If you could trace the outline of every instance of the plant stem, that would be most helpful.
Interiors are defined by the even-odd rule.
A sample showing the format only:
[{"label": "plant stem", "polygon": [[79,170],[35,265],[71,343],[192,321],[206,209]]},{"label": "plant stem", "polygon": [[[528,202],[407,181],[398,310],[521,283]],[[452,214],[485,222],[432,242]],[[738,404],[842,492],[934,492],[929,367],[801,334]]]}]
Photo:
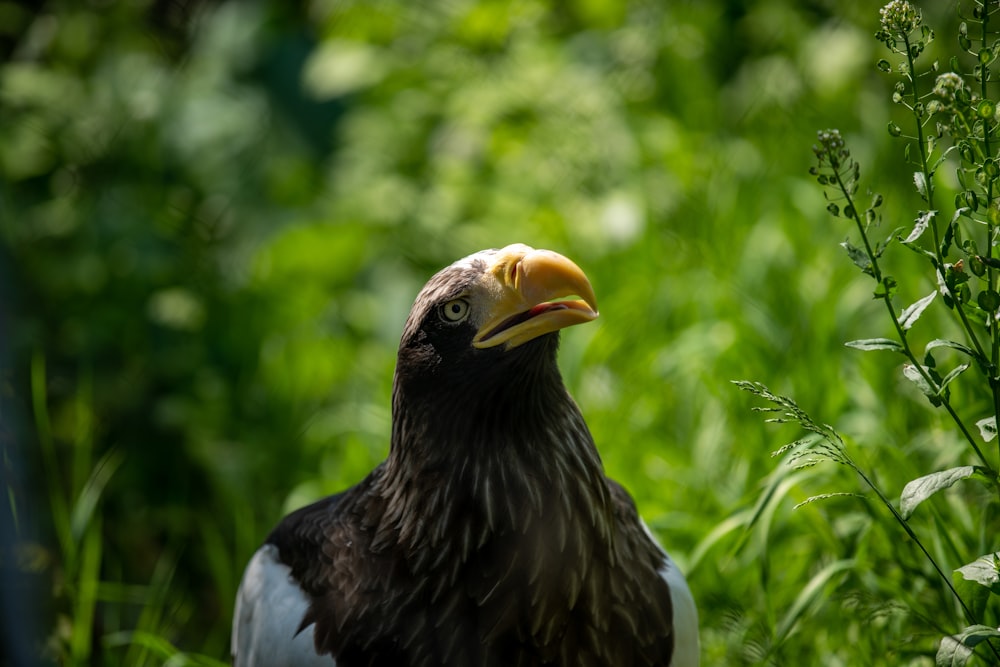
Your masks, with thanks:
[{"label": "plant stem", "polygon": [[867,477],[863,471],[852,462],[851,466],[869,488],[873,490],[880,500],[888,509],[899,524],[918,547],[936,571],[939,576],[945,583],[962,608],[967,621],[970,625],[979,623],[974,614],[964,601],[953,585],[950,578],[946,575],[933,556],[922,543],[919,538],[895,507],[874,483]]}]

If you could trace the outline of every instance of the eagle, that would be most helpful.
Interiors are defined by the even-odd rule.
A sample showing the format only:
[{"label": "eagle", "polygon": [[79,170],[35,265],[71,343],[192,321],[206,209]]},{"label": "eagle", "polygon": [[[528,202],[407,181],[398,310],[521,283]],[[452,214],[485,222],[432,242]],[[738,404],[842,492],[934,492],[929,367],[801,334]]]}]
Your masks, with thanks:
[{"label": "eagle", "polygon": [[643,522],[628,491],[606,476],[595,443],[576,403],[565,389],[557,363],[559,330],[599,317],[593,288],[581,268],[561,254],[517,244],[475,253],[437,272],[419,292],[403,329],[393,383],[391,441],[388,457],[355,486],[291,513],[276,526],[248,563],[235,602],[231,649],[235,667],[371,667],[588,665],[693,667],[699,663],[698,614],[686,580]]}]

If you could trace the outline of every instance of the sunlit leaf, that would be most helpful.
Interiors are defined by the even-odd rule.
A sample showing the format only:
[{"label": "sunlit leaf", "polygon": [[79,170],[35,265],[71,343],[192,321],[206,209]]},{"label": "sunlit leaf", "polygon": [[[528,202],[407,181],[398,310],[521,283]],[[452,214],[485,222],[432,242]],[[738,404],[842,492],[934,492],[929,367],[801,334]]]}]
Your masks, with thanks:
[{"label": "sunlit leaf", "polygon": [[996,415],[990,417],[982,419],[976,422],[976,425],[979,430],[981,435],[985,442],[991,442],[997,435]]},{"label": "sunlit leaf", "polygon": [[976,583],[991,590],[995,594],[1000,595],[1000,570],[998,566],[1000,562],[1000,552],[983,555],[974,561],[955,570],[965,579]]},{"label": "sunlit leaf", "polygon": [[925,199],[927,198],[927,181],[926,176],[922,171],[914,172],[913,178],[915,186],[919,194]]},{"label": "sunlit leaf", "polygon": [[924,373],[913,364],[905,364],[903,367],[903,373],[906,378],[915,384],[918,388],[930,401],[935,406],[940,405],[941,399],[938,393],[938,389],[930,383],[925,375],[929,375],[929,367],[922,366]]},{"label": "sunlit leaf", "polygon": [[937,492],[950,487],[957,482],[972,476],[976,469],[972,466],[963,466],[943,471],[936,472],[911,481],[903,489],[900,501],[900,512],[904,518],[909,518],[918,505]]},{"label": "sunlit leaf", "polygon": [[934,339],[925,346],[925,352],[941,347],[946,347],[960,351],[972,357],[976,357],[977,355],[975,351],[963,344],[954,341],[943,339]]},{"label": "sunlit leaf", "polygon": [[912,327],[912,326],[937,295],[937,291],[934,291],[904,309],[898,317],[898,321],[902,329],[906,330]]},{"label": "sunlit leaf", "polygon": [[866,351],[879,350],[887,350],[901,352],[905,351],[903,347],[898,341],[886,338],[873,338],[871,339],[865,339],[850,341],[844,344],[848,347]]},{"label": "sunlit leaf", "polygon": [[935,667],[960,667],[966,664],[972,653],[971,649],[984,641],[1000,637],[1000,630],[984,625],[974,625],[966,628],[958,635],[943,638],[935,658]]},{"label": "sunlit leaf", "polygon": [[964,667],[972,654],[972,650],[964,645],[959,639],[951,636],[946,636],[941,639],[940,647],[935,657],[935,667]]},{"label": "sunlit leaf", "polygon": [[904,241],[904,243],[912,243],[918,239],[928,227],[937,212],[935,211],[923,211],[917,218],[914,226],[910,233]]}]

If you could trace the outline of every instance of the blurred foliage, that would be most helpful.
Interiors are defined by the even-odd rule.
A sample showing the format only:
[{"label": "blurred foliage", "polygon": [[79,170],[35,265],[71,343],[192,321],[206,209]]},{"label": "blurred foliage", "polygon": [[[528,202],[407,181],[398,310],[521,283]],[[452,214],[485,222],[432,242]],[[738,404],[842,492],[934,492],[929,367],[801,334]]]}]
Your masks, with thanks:
[{"label": "blurred foliage", "polygon": [[[519,241],[564,252],[588,271],[600,299],[602,319],[564,334],[561,362],[612,475],[624,482],[691,581],[703,618],[704,664],[902,664],[934,653],[928,644],[906,641],[922,621],[907,614],[906,567],[920,567],[892,535],[869,529],[871,508],[852,499],[790,508],[843,471],[774,472],[768,453],[778,445],[728,380],[758,377],[860,442],[877,436],[879,448],[853,454],[891,491],[959,449],[918,395],[876,361],[843,350],[843,341],[885,333],[868,289],[835,246],[849,232],[831,221],[808,172],[815,129],[838,123],[886,196],[886,213],[908,216],[911,184],[887,135],[889,83],[874,70],[878,4],[814,0],[699,1],[518,0],[242,2],[55,0],[33,6],[0,1],[0,316],[5,569],[16,560],[30,594],[4,595],[10,652],[43,650],[47,660],[67,664],[204,664],[226,659],[232,600],[246,559],[284,512],[356,482],[387,453],[394,349],[412,298],[433,271],[472,251]],[[863,596],[837,593],[875,585],[842,560],[899,568],[899,609],[868,610]],[[925,7],[940,27],[958,19],[951,2]],[[772,502],[754,512],[762,490]]]}]

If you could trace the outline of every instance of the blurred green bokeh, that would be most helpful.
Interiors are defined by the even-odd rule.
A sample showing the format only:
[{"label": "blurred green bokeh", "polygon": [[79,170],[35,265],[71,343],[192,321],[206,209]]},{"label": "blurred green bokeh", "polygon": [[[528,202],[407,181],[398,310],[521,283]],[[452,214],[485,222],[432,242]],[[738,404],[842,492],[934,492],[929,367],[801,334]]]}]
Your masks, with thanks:
[{"label": "blurred green bokeh", "polygon": [[[888,332],[866,284],[836,246],[851,230],[827,214],[821,192],[807,173],[816,129],[840,126],[898,224],[913,220],[909,177],[886,130],[892,81],[876,72],[878,3],[811,1],[518,0],[243,2],[61,0],[33,6],[0,1],[0,274],[3,410],[0,423],[6,485],[5,519],[44,599],[37,607],[47,659],[67,664],[156,664],[164,654],[141,644],[141,630],[187,653],[225,660],[232,600],[246,559],[284,512],[357,481],[387,453],[391,378],[399,332],[415,293],[434,270],[476,250],[519,242],[561,251],[586,269],[601,301],[601,320],[564,333],[561,362],[612,475],[624,482],[691,581],[703,615],[705,664],[755,664],[771,647],[773,628],[813,575],[844,554],[877,563],[895,544],[858,547],[870,509],[848,501],[790,511],[811,490],[788,487],[762,527],[747,528],[747,515],[776,465],[768,453],[796,435],[764,427],[730,379],[761,379],[857,439],[890,449],[858,453],[892,491],[955,449],[912,390],[901,390],[893,366],[843,350],[844,341]],[[901,664],[933,643],[907,650],[889,629],[874,630],[835,589],[865,583],[849,572],[835,580],[771,659],[780,664],[851,664],[859,654]],[[100,535],[99,580],[88,598],[79,589],[85,560],[65,553],[88,530]],[[78,507],[101,461],[119,460],[90,517]],[[813,490],[855,484],[840,471],[822,468],[795,477]],[[942,31],[957,19],[952,2],[923,8]],[[80,521],[60,524],[59,502]],[[929,282],[900,297],[921,296]]]}]

